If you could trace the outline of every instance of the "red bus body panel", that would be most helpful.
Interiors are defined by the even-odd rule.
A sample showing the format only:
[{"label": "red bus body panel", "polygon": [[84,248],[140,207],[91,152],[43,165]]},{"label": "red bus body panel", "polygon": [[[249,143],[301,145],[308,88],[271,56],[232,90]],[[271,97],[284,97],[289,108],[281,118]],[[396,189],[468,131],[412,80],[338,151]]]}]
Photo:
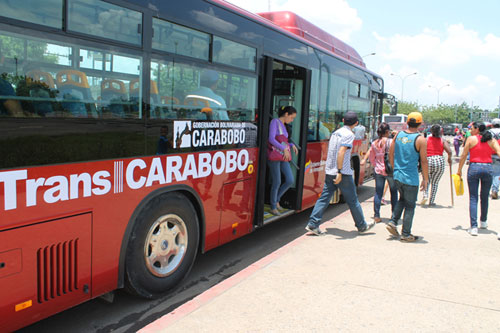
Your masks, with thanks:
[{"label": "red bus body panel", "polygon": [[[307,149],[306,162],[304,170],[305,173],[304,178],[303,194],[302,201],[302,209],[304,210],[313,206],[318,198],[321,194],[323,188],[325,176],[325,167],[328,151],[328,140],[315,143],[307,143]],[[357,140],[353,141],[352,156],[357,157],[361,160],[367,152],[369,144],[368,140]],[[359,180],[359,184],[363,184],[365,175],[369,175],[372,171],[372,166],[364,168],[360,168]]]},{"label": "red bus body panel", "polygon": [[[205,251],[247,234],[253,230],[253,224],[258,158],[258,148],[168,155],[36,167],[14,170],[4,170],[0,172],[0,180],[11,174],[17,177],[14,192],[12,186],[0,186],[0,254],[12,261],[7,276],[0,275],[0,296],[8,295],[9,304],[0,309],[0,318],[7,318],[17,304],[24,302],[26,298],[18,299],[10,281],[20,281],[37,276],[34,254],[39,249],[67,240],[62,232],[70,223],[70,216],[91,216],[85,226],[89,230],[83,242],[88,249],[79,254],[88,253],[88,272],[80,269],[79,277],[83,282],[78,285],[88,284],[89,290],[81,299],[72,299],[72,306],[117,288],[120,252],[126,228],[135,210],[146,196],[156,190],[176,185],[185,185],[193,189],[199,197],[204,218],[204,226],[200,226]],[[38,303],[35,288],[32,307],[21,311],[15,322],[19,328],[69,307],[67,306],[50,306],[57,302]],[[41,228],[39,232],[26,233],[23,237],[13,235],[39,226],[52,225],[57,219],[59,228],[50,231]],[[245,155],[240,164],[228,165],[229,156]],[[83,182],[72,182],[72,176],[78,175],[91,180],[90,187]],[[200,165],[202,156],[206,159],[211,158],[213,163],[202,172]],[[30,246],[9,241],[24,238]],[[52,184],[35,186],[41,179]],[[209,175],[199,176],[208,169],[212,169]],[[39,309],[46,305],[50,309],[46,312]],[[186,180],[176,181],[178,176],[185,176]],[[22,257],[17,253],[16,248],[24,251]],[[29,317],[30,310],[36,313],[36,317]],[[222,155],[226,156],[226,165],[222,164]],[[90,263],[92,267],[92,279],[90,284]],[[230,172],[224,170],[236,169]],[[16,207],[12,208],[13,201]],[[22,296],[26,293],[17,293]]]},{"label": "red bus body panel", "polygon": [[366,68],[366,66],[361,57],[356,50],[347,44],[296,14],[288,11],[281,11],[277,12],[273,12],[259,13],[257,14],[271,21],[280,27],[300,37],[325,49],[359,66]]}]

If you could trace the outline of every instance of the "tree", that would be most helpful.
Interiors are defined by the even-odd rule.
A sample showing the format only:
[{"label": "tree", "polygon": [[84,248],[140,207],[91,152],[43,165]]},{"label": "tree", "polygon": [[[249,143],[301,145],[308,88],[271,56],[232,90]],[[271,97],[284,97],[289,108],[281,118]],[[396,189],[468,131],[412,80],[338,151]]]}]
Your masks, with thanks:
[{"label": "tree", "polygon": [[410,102],[400,101],[398,103],[398,114],[405,114],[407,115],[412,112],[419,111],[419,107],[418,103],[414,102]]}]

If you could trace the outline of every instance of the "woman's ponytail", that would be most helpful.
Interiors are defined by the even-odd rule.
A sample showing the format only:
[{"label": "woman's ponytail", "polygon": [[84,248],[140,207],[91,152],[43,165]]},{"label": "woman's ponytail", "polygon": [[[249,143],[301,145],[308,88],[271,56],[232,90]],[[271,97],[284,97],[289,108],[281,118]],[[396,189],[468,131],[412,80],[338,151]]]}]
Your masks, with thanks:
[{"label": "woman's ponytail", "polygon": [[486,125],[482,122],[475,122],[474,121],[473,126],[479,130],[481,136],[481,142],[486,142],[490,141],[493,137],[491,132],[488,129],[487,131]]}]

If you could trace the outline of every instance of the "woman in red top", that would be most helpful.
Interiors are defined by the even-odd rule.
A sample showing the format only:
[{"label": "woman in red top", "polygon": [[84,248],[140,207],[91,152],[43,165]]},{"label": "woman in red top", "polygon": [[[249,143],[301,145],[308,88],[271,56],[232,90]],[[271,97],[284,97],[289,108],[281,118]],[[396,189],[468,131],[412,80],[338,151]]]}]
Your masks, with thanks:
[{"label": "woman in red top", "polygon": [[467,179],[470,199],[469,200],[470,222],[471,226],[468,231],[473,236],[477,236],[478,232],[477,215],[477,208],[479,183],[481,183],[481,190],[480,194],[481,204],[481,213],[480,220],[482,229],[487,228],[488,201],[490,188],[492,183],[492,154],[496,153],[500,157],[500,146],[498,142],[493,139],[491,132],[487,131],[484,123],[474,122],[472,125],[471,135],[468,139],[465,145],[464,150],[461,156],[457,173],[461,178],[462,172],[462,168],[470,151],[470,163],[467,175]]},{"label": "woman in red top", "polygon": [[[427,137],[427,157],[429,169],[429,180],[431,187],[431,197],[429,202],[429,206],[434,206],[439,182],[445,170],[445,164],[443,156],[444,149],[448,155],[448,162],[451,167],[451,157],[452,153],[448,142],[441,137],[441,126],[436,124],[431,127],[431,132],[432,136]],[[428,193],[429,185],[424,192],[424,196],[421,202],[421,206],[425,204],[428,198]]]}]

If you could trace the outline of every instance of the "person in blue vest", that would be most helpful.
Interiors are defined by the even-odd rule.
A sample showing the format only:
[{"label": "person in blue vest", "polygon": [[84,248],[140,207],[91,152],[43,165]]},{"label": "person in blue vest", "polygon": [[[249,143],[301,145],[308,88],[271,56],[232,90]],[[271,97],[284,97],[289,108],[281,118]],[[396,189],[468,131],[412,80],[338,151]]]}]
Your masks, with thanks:
[{"label": "person in blue vest", "polygon": [[391,235],[398,237],[397,224],[404,211],[402,232],[400,240],[404,242],[415,242],[419,237],[411,234],[411,231],[418,193],[419,179],[418,165],[420,159],[422,170],[423,180],[420,187],[421,191],[425,191],[427,187],[429,178],[428,173],[427,150],[427,140],[417,131],[422,122],[422,114],[418,112],[413,112],[408,115],[407,123],[408,125],[408,130],[399,132],[396,136],[391,145],[389,153],[389,158],[390,162],[393,166],[395,183],[400,195],[390,221],[386,227]]}]

